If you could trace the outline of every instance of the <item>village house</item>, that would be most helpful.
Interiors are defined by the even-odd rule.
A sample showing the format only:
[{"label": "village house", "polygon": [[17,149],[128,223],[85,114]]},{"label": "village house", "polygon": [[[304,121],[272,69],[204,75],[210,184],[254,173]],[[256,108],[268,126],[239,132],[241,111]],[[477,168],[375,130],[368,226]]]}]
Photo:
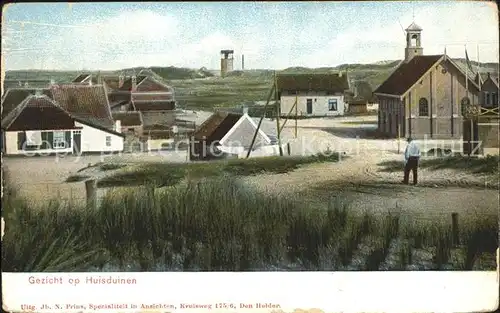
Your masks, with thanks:
[{"label": "village house", "polygon": [[125,112],[112,112],[112,116],[115,121],[120,121],[121,127],[121,132],[125,135],[124,148],[124,152],[135,152],[144,151],[146,143],[143,134],[143,119],[141,111],[127,111]]},{"label": "village house", "polygon": [[[117,76],[106,76],[102,77],[102,81],[107,88],[111,110],[114,112],[141,112],[142,123],[141,130],[141,141],[147,145],[147,150],[158,150],[165,146],[166,140],[171,142],[176,133],[176,103],[173,88],[165,84],[151,75],[137,75],[128,76],[121,75]],[[89,74],[82,74],[73,81],[83,83],[87,82],[92,85],[92,76]]]},{"label": "village house", "polygon": [[[189,155],[191,160],[206,160],[246,155],[251,146],[254,135],[257,129],[257,123],[245,113],[241,114],[218,111],[201,124],[192,137],[189,146]],[[266,147],[270,147],[273,143],[271,138],[261,129],[259,129],[252,148],[253,152]]]},{"label": "village house", "polygon": [[477,74],[476,79],[480,78],[482,80],[479,83],[481,87],[480,103],[481,103],[483,107],[490,108],[499,106],[499,100],[498,96],[499,92],[499,84],[498,77],[493,77],[489,72],[484,75]]},{"label": "village house", "polygon": [[139,137],[143,135],[143,119],[141,111],[127,111],[125,112],[112,112],[112,116],[115,121],[120,119],[121,123],[121,132],[126,135],[130,135]]},{"label": "village house", "polygon": [[89,152],[119,152],[123,150],[124,136],[121,132],[120,120],[114,121],[112,117],[105,89],[102,85],[53,85],[47,89],[8,89],[2,100],[2,134],[3,152],[8,155],[22,155],[28,152],[39,154],[62,153],[78,154]]},{"label": "village house", "polygon": [[494,77],[488,72],[485,77],[480,81],[481,87],[481,92],[480,103],[482,107],[480,116],[477,119],[477,128],[478,138],[481,142],[480,152],[484,155],[498,155],[500,147],[499,144],[499,114],[500,102],[498,97],[499,91],[499,83],[498,76]]},{"label": "village house", "polygon": [[374,92],[379,102],[378,123],[378,128],[380,132],[394,138],[398,136],[411,137],[417,139],[461,139],[464,132],[463,111],[468,104],[479,104],[480,87],[473,79],[474,73],[466,74],[454,61],[445,54],[441,55],[424,55],[421,43],[421,36],[422,28],[413,23],[406,29],[407,39],[404,60],[399,66]]},{"label": "village house", "polygon": [[[344,99],[344,93],[350,89],[349,83],[347,75],[341,73],[321,74],[281,74],[277,76],[277,86],[280,103],[280,116],[306,116],[310,117],[317,116],[337,116],[342,115],[346,112],[347,106]],[[298,105],[294,106],[295,102]]]},{"label": "village house", "polygon": [[368,112],[368,100],[364,99],[351,99],[353,100],[349,101],[349,105],[348,112],[352,114],[363,114]]}]

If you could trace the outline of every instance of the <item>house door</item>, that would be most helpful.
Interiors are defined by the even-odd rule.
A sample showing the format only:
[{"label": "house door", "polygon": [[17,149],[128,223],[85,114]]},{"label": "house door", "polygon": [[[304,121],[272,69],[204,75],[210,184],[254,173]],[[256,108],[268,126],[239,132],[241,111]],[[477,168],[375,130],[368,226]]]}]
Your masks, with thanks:
[{"label": "house door", "polygon": [[480,151],[479,140],[479,136],[478,132],[479,130],[477,120],[473,120],[473,122],[469,119],[463,119],[463,150],[464,154],[472,154],[477,155]]},{"label": "house door", "polygon": [[393,134],[392,123],[393,122],[392,119],[392,114],[389,114],[388,117],[388,134],[392,135]]},{"label": "house door", "polygon": [[312,101],[312,99],[307,99],[306,102],[306,106],[307,114],[311,114],[313,113],[313,109],[312,104],[313,106]]},{"label": "house door", "polygon": [[396,133],[396,134],[398,138],[401,137],[401,130],[400,126],[401,127],[399,118],[399,114],[397,114],[395,115],[396,131],[395,129]]},{"label": "house door", "polygon": [[80,154],[81,150],[81,131],[74,131],[73,136],[73,153],[76,154]]}]

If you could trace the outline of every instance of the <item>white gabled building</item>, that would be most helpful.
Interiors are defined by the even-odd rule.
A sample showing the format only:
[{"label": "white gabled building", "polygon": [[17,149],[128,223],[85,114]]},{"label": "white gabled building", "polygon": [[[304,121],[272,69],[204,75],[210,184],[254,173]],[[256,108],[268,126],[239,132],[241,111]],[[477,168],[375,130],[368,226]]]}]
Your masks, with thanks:
[{"label": "white gabled building", "polygon": [[[284,117],[288,116],[292,117],[297,116],[318,117],[327,116],[338,116],[343,115],[347,110],[347,105],[344,99],[344,93],[350,88],[347,75],[341,73],[321,74],[281,74],[277,76],[277,86],[280,103],[280,115]],[[296,101],[298,106],[293,107]]]},{"label": "white gabled building", "polygon": [[7,155],[25,155],[58,153],[63,154],[77,154],[89,152],[119,152],[123,151],[124,136],[121,132],[120,120],[113,121],[103,85],[84,86],[54,85],[49,89],[37,91],[26,89],[12,89],[7,91],[2,100],[2,151]]},{"label": "white gabled building", "polygon": [[[190,145],[190,160],[203,160],[221,158],[229,156],[240,157],[245,157],[249,150],[259,124],[246,113],[242,114],[223,112],[216,112],[203,123],[199,126],[191,140]],[[251,156],[276,155],[275,151],[279,151],[277,146],[270,136],[260,128],[257,133],[252,149]]]}]

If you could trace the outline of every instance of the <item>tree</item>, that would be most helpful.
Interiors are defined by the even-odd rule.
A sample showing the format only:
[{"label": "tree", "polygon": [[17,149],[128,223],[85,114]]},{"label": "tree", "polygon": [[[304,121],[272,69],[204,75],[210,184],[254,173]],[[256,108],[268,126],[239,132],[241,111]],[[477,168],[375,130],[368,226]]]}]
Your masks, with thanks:
[{"label": "tree", "polygon": [[356,84],[357,94],[357,98],[359,98],[370,101],[373,100],[373,91],[371,85],[366,81],[358,81]]}]

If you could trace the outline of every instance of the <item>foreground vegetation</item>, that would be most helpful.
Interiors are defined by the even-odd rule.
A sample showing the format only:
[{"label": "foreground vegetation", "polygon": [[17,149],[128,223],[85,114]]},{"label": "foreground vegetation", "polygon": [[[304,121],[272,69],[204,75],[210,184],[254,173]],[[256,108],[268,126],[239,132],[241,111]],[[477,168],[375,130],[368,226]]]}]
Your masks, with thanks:
[{"label": "foreground vegetation", "polygon": [[[460,155],[452,155],[448,156],[428,159],[422,159],[419,163],[419,167],[432,170],[451,169],[456,169],[478,174],[499,174],[500,156],[475,157],[471,157]],[[401,162],[395,161],[388,161],[378,164],[383,166],[383,171],[390,172],[401,169]]]},{"label": "foreground vegetation", "polygon": [[458,239],[453,237],[449,224],[417,224],[396,212],[385,215],[355,214],[339,199],[331,199],[326,210],[293,198],[277,196],[264,196],[247,190],[228,177],[219,178],[154,190],[151,186],[119,189],[115,189],[106,196],[97,208],[87,207],[55,201],[36,209],[29,206],[13,192],[7,192],[3,207],[7,227],[2,247],[2,271],[184,271],[333,270],[393,270],[472,269],[493,270],[495,266],[494,252],[497,246],[498,225],[496,216],[468,217],[461,222]]},{"label": "foreground vegetation", "polygon": [[[137,166],[131,166],[101,179],[98,183],[98,187],[110,187],[140,185],[152,185],[156,187],[171,186],[175,185],[185,178],[192,179],[198,179],[210,177],[216,177],[227,174],[235,176],[246,176],[264,173],[286,173],[294,170],[303,165],[321,162],[336,162],[340,159],[338,153],[332,152],[326,152],[311,156],[297,156],[281,157],[275,156],[244,159],[233,159],[221,161],[204,162],[196,163],[150,163]],[[100,164],[99,167],[101,171],[120,168],[124,165],[116,164]],[[86,177],[75,175],[68,178],[67,182],[75,181],[79,181],[78,177]]]}]

